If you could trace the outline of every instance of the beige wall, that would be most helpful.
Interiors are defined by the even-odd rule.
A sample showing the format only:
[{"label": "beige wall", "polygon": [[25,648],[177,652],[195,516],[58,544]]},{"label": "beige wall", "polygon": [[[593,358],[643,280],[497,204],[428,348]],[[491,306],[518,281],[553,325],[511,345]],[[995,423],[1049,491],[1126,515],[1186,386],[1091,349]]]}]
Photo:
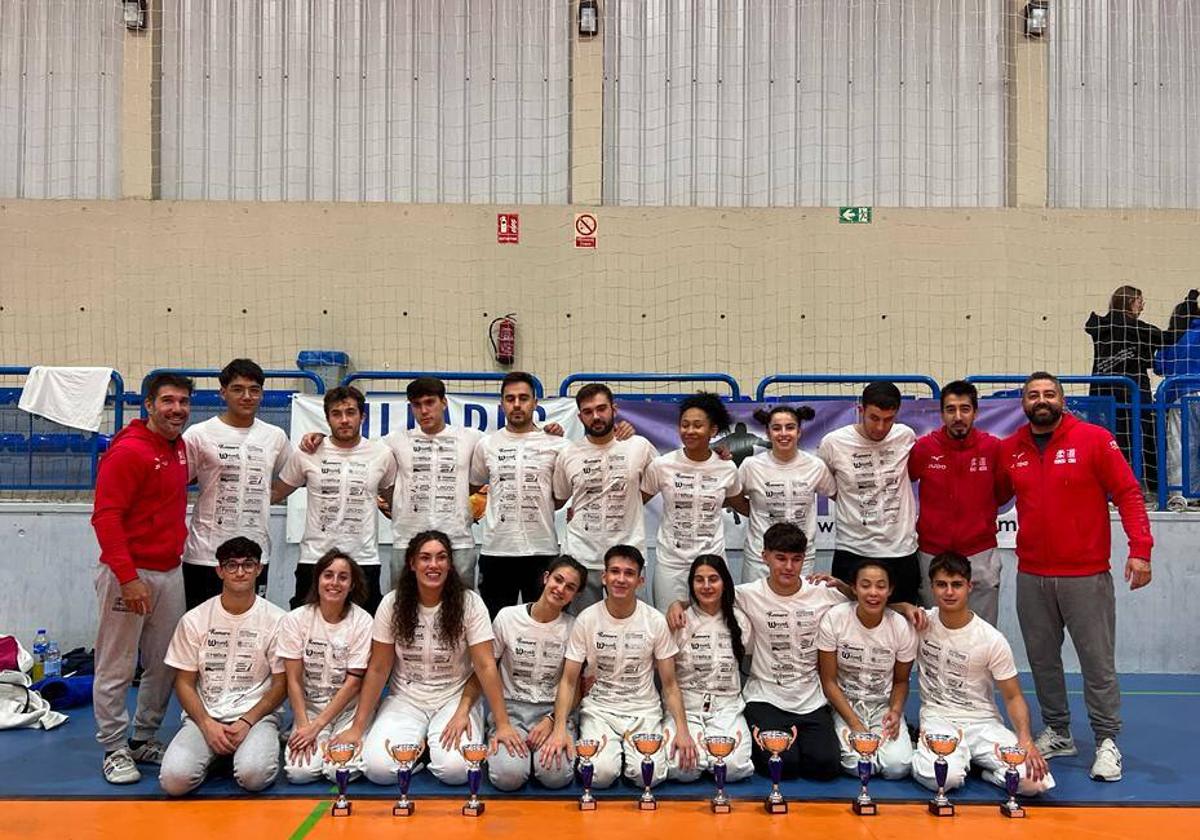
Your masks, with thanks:
[{"label": "beige wall", "polygon": [[1066,372],[1088,372],[1092,353],[1081,322],[1120,282],[1131,281],[1146,289],[1148,319],[1163,324],[1173,303],[1200,280],[1200,214],[1184,211],[878,210],[871,225],[838,225],[834,209],[734,210],[601,208],[598,250],[575,250],[571,207],[521,207],[521,244],[495,244],[495,212],[501,208],[477,206],[8,201],[0,210],[0,363],[112,363],[134,383],[152,365],[218,366],[239,353],[271,366],[291,366],[299,348],[344,348],[358,368],[493,369],[484,332],[491,318],[512,310],[519,315],[518,364],[553,384],[568,372],[589,370],[728,371],[748,387],[770,372],[925,372],[943,381],[963,373],[1020,372],[1039,365]]}]

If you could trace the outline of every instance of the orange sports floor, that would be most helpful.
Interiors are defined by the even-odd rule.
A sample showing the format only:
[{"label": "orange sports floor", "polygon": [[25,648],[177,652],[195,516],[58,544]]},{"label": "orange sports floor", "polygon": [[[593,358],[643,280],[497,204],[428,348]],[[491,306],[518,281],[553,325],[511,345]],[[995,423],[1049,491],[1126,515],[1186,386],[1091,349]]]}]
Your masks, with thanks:
[{"label": "orange sports floor", "polygon": [[904,840],[931,838],[1092,840],[1200,837],[1200,808],[1104,807],[1031,807],[1024,821],[1006,820],[994,806],[960,806],[956,817],[938,819],[928,815],[921,805],[884,804],[875,818],[857,818],[845,804],[793,803],[791,814],[770,817],[754,802],[736,802],[733,815],[712,816],[703,802],[663,802],[657,812],[639,812],[632,803],[602,802],[598,811],[581,814],[570,800],[498,800],[488,803],[485,815],[475,819],[460,816],[458,800],[440,799],[418,802],[416,815],[406,820],[392,818],[388,800],[370,799],[356,803],[353,817],[333,819],[328,814],[328,800],[218,800],[183,802],[141,801],[1,801],[0,838],[71,840],[152,838],[300,840],[395,838],[409,832],[427,839],[476,838],[580,837],[602,840],[674,837],[702,838],[719,832],[724,837],[771,838],[836,837],[840,840]]}]

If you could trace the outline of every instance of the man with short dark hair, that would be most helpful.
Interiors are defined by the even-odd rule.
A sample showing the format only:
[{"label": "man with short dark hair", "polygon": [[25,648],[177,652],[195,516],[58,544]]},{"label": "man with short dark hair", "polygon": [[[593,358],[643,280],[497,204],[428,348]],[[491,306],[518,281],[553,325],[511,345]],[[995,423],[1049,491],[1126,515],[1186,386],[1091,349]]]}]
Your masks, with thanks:
[{"label": "man with short dark hair", "polygon": [[[189,417],[193,381],[177,374],[159,373],[148,382],[145,397],[147,420],[134,419],[114,437],[98,466],[92,523],[101,552],[95,582],[99,610],[93,695],[98,740],[104,749],[103,775],[112,784],[130,784],[141,779],[137,764],[160,764],[164,747],[155,739],[171,695],[171,673],[162,662],[174,628],[184,611],[184,581],[179,566],[187,531],[185,523],[189,464],[181,435]],[[127,696],[140,654],[145,669],[139,687],[132,739],[128,740]]]},{"label": "man with short dark hair", "polygon": [[1066,629],[1078,655],[1084,683],[1084,698],[1097,747],[1090,774],[1096,780],[1117,781],[1122,777],[1121,755],[1114,739],[1120,731],[1120,691],[1115,665],[1115,594],[1111,574],[1111,528],[1107,499],[1115,501],[1130,546],[1123,576],[1133,591],[1150,583],[1152,536],[1138,481],[1109,431],[1066,414],[1062,386],[1054,375],[1040,370],[1029,377],[1022,388],[1022,407],[1030,422],[1001,442],[999,479],[1001,499],[1015,494],[1018,515],[1016,609],[1045,727],[1036,740],[1039,752],[1047,758],[1077,754],[1070,730],[1070,714],[1061,654]]},{"label": "man with short dark hair", "polygon": [[908,474],[908,460],[916,437],[911,427],[895,422],[901,406],[901,392],[892,382],[873,382],[863,389],[857,422],[827,433],[817,451],[835,477],[836,546],[832,568],[833,576],[849,584],[858,565],[867,558],[884,563],[895,586],[890,600],[916,604],[919,587],[915,500]]},{"label": "man with short dark hair", "polygon": [[942,427],[917,439],[908,462],[908,476],[919,483],[919,514],[916,526],[919,544],[920,594],[922,607],[933,606],[928,577],[929,564],[934,556],[949,551],[960,553],[970,560],[972,569],[971,610],[993,626],[997,625],[1001,566],[996,537],[997,506],[995,488],[999,439],[974,427],[978,409],[978,391],[971,383],[959,380],[946,384],[940,398]]}]

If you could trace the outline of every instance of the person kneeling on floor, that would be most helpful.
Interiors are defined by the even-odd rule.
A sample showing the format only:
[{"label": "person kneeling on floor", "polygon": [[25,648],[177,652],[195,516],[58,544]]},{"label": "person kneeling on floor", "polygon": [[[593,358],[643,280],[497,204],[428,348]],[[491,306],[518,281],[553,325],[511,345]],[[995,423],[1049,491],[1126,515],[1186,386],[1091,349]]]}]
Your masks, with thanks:
[{"label": "person kneeling on floor", "polygon": [[222,757],[231,755],[234,779],[244,790],[259,791],[273,783],[279,770],[279,707],[286,695],[285,664],[276,655],[277,631],[286,612],[254,593],[263,550],[255,541],[237,536],[217,547],[217,573],[222,581],[222,592],[184,615],[176,629],[165,658],[166,664],[176,669],[175,690],[183,709],[182,727],[168,745],[160,768],[160,784],[167,794],[180,797],[203,783],[212,765]]}]

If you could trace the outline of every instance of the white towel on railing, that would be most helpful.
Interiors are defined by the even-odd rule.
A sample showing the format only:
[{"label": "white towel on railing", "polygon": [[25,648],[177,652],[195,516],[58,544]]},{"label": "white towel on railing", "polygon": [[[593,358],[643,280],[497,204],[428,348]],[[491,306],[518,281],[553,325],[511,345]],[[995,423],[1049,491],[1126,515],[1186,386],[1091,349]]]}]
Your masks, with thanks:
[{"label": "white towel on railing", "polygon": [[65,426],[99,432],[106,397],[113,369],[108,367],[61,367],[33,366],[28,375],[19,400],[19,408]]}]

